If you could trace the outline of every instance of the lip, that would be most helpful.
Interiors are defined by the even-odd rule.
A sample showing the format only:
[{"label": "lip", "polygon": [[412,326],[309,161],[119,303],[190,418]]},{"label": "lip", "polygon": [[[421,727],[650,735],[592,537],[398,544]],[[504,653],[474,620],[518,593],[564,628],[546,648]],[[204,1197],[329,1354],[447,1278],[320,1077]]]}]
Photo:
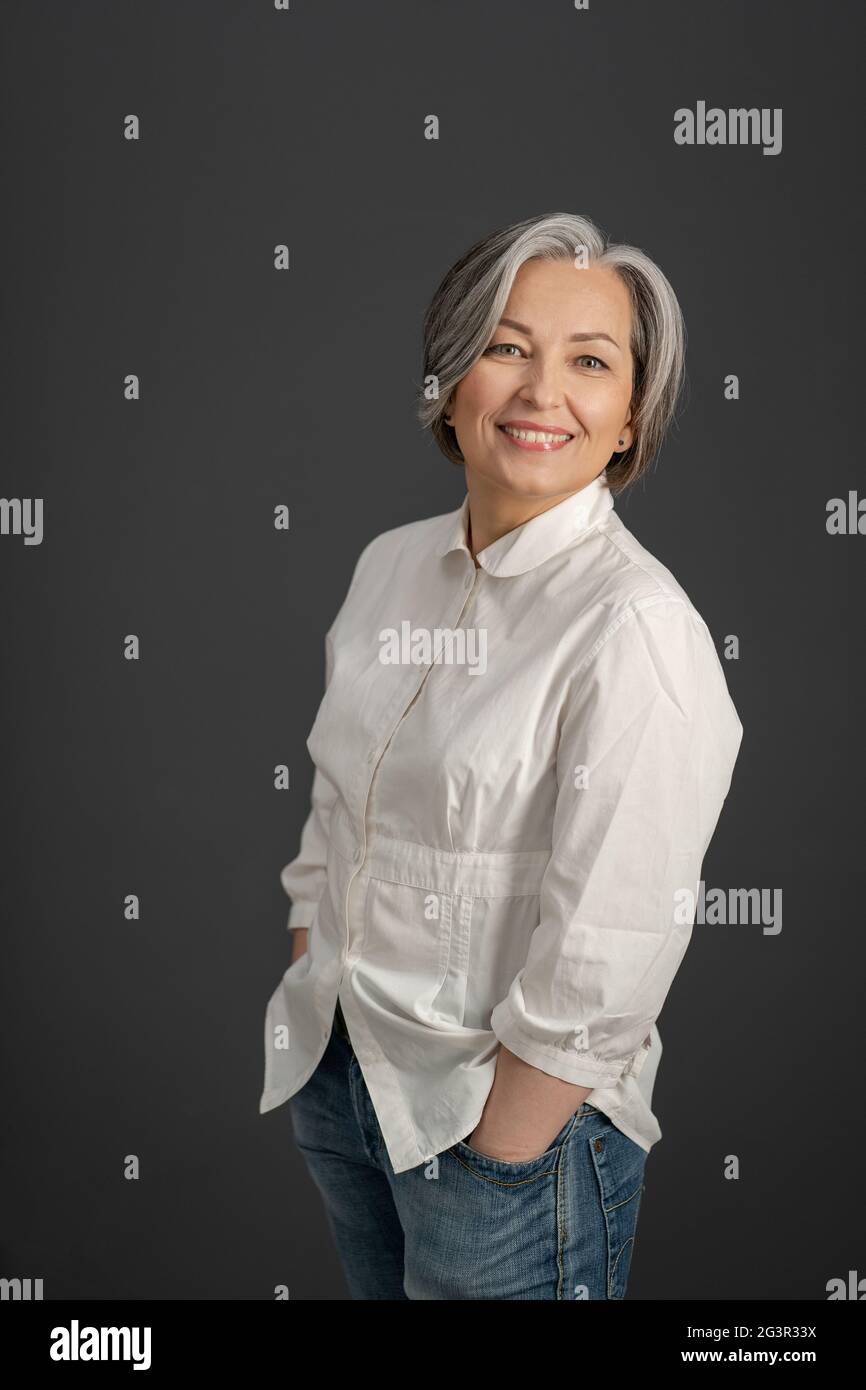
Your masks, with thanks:
[{"label": "lip", "polygon": [[510,444],[525,451],[544,452],[551,452],[564,448],[573,441],[573,436],[563,441],[537,441],[531,442],[514,438],[506,432],[505,425],[515,429],[548,433],[570,433],[560,426],[540,423],[519,419],[510,420],[497,424],[499,430]]}]

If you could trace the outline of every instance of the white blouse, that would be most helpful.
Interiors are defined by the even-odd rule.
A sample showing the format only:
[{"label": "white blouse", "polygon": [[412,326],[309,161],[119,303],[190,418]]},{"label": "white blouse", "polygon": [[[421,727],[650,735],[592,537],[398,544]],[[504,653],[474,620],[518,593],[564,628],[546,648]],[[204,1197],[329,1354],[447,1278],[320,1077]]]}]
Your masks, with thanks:
[{"label": "white blouse", "polygon": [[603,477],[493,542],[473,559],[467,544],[468,494],[457,511],[403,525],[376,536],[359,556],[348,593],[326,636],[326,690],[307,742],[315,767],[310,810],[295,858],[282,870],[281,883],[292,902],[288,927],[309,927],[308,950],[286,972],[267,1005],[261,1114],[283,1103],[306,1083],[327,1045],[338,996],[395,1173],[411,1169],[469,1134],[478,1123],[493,1081],[499,1043],[542,1071],[592,1090],[589,1100],[647,1152],[662,1134],[649,1102],[662,1047],[656,1021],[689,942],[704,856],[729,788],[743,732],[708,628],[673,575],[623,526]]}]

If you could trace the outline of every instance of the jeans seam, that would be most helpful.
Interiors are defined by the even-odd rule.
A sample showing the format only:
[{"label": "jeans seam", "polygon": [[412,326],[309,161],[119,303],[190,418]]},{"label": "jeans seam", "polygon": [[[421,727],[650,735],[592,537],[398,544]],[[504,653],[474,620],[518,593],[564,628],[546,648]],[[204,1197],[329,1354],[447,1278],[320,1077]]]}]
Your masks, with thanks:
[{"label": "jeans seam", "polygon": [[347,1060],[347,1072],[348,1082],[354,1116],[366,1155],[370,1163],[375,1166],[379,1166],[379,1155],[372,1150],[368,1138],[364,1114],[364,1103],[365,1090],[362,1072],[353,1051]]},{"label": "jeans seam", "polygon": [[559,1162],[557,1166],[556,1205],[557,1240],[557,1265],[558,1269],[557,1292],[557,1301],[564,1301],[565,1259],[565,1246],[567,1235],[564,1194],[570,1142],[580,1119],[582,1107],[579,1107],[572,1118],[572,1122],[562,1142],[560,1149]]},{"label": "jeans seam", "polygon": [[556,1296],[557,1301],[563,1301],[564,1275],[564,1250],[566,1233],[563,1206],[564,1175],[568,1156],[563,1151],[557,1177],[556,1198],[557,1252],[557,1264],[558,1272]]}]

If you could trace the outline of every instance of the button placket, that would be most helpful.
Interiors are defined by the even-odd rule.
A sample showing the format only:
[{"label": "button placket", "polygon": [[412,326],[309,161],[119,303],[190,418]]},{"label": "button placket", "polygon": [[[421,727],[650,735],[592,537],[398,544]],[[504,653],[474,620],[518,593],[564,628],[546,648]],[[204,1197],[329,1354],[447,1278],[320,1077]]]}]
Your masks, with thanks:
[{"label": "button placket", "polygon": [[[379,759],[383,756],[394,735],[420,695],[426,681],[436,663],[433,661],[427,665],[407,704],[405,704],[400,715],[387,737],[366,753],[365,764],[373,769],[366,785],[362,823],[363,843],[355,848],[352,854],[352,862],[357,866],[351,877],[347,886],[345,908],[345,923],[347,934],[347,945],[349,940],[348,905],[349,891],[364,857],[366,848],[366,823],[370,794]],[[456,629],[464,616],[475,590],[476,583],[481,573],[480,567],[473,567],[473,572],[466,575],[463,586],[465,594],[459,613],[449,627]]]}]

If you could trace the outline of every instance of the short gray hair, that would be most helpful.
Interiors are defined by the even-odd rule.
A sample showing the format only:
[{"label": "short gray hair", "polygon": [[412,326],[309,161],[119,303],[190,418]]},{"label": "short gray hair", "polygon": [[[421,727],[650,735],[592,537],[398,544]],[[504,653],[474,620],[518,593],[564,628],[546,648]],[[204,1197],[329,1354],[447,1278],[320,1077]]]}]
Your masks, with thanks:
[{"label": "short gray hair", "polygon": [[[685,377],[685,328],[679,303],[667,278],[647,254],[632,245],[612,243],[589,218],[565,213],[554,213],[517,222],[478,241],[449,269],[435,293],[425,315],[423,329],[423,376],[425,385],[418,411],[421,424],[430,429],[441,451],[458,466],[465,463],[454,429],[444,419],[453,390],[484,353],[503,313],[518,269],[529,259],[574,260],[583,250],[585,266],[608,266],[617,273],[630,293],[633,324],[631,347],[633,363],[632,428],[635,442],[624,452],[614,453],[605,470],[611,493],[621,492],[641,475],[656,456],[674,416]],[[428,399],[425,391],[433,386],[437,398]]]}]

